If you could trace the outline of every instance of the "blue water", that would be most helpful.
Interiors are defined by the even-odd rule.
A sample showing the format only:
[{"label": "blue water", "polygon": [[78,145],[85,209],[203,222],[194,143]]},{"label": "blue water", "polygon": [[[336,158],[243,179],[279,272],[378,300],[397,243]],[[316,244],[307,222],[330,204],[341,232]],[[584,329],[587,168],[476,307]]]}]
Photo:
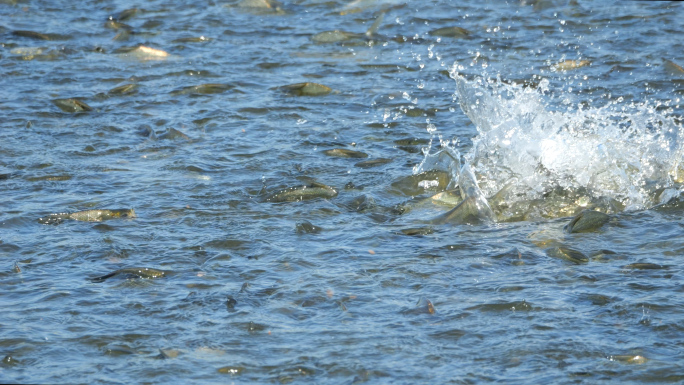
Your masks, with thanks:
[{"label": "blue water", "polygon": [[[0,243],[0,382],[35,383],[408,383],[681,383],[684,379],[682,174],[682,99],[684,93],[683,5],[677,2],[527,1],[285,1],[279,4],[256,1],[51,2],[10,0],[0,3]],[[431,196],[458,186],[463,166],[471,167],[477,189],[492,208],[493,217],[474,212],[475,221],[434,221],[458,203],[436,204]],[[39,220],[53,213],[132,208],[137,218],[89,222],[71,220],[45,225]],[[275,193],[315,182],[335,188],[337,196],[279,203],[268,199]],[[577,212],[590,208],[608,213],[610,221],[592,232],[569,234],[562,229]],[[120,274],[97,284],[90,279],[130,266],[167,270],[163,278],[142,279]],[[281,87],[304,82],[321,83],[332,90],[323,96],[295,96]],[[316,43],[312,36],[332,29],[346,31],[344,42]],[[589,262],[578,263],[555,257],[558,246],[582,252]],[[71,98],[86,104],[92,111],[62,111],[53,100]],[[363,152],[368,158],[340,158],[323,152],[338,148]],[[389,161],[366,169],[356,163],[383,158]],[[451,36],[437,36],[443,27],[465,28]],[[126,84],[138,86],[127,92],[111,91]],[[112,30],[110,19],[128,25]],[[185,134],[168,139],[170,128]],[[187,89],[208,83],[224,86]]]}]

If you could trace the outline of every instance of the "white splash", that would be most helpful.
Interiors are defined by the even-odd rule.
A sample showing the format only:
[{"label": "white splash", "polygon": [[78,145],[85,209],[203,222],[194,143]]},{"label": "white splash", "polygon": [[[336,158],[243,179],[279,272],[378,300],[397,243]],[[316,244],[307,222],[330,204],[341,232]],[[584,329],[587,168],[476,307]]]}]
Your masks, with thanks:
[{"label": "white splash", "polygon": [[[649,208],[681,194],[684,180],[682,126],[671,116],[646,103],[625,105],[620,99],[600,108],[582,107],[560,111],[552,110],[553,97],[548,90],[548,81],[542,80],[537,88],[506,84],[497,79],[476,78],[468,80],[453,68],[450,74],[456,83],[460,107],[478,129],[471,148],[461,159],[454,149],[445,146],[435,154],[427,155],[419,170],[449,158],[456,159],[446,166],[456,178],[461,169],[470,166],[476,178],[475,187],[488,197],[500,220],[512,220],[573,215],[577,208],[589,207],[608,212]],[[567,104],[555,103],[566,108]],[[491,202],[493,196],[499,201]]]}]

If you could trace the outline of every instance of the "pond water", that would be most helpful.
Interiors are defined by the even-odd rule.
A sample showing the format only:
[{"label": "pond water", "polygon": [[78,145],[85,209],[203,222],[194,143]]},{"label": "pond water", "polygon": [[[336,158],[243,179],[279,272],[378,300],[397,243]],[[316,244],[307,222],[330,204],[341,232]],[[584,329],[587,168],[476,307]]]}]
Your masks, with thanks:
[{"label": "pond water", "polygon": [[[305,0],[175,1],[5,1],[0,2],[0,281],[0,381],[23,383],[370,383],[681,383],[684,379],[684,228],[682,102],[684,95],[684,5],[676,2],[560,0],[516,1]],[[605,213],[584,232],[571,232],[567,224],[585,209]]]}]

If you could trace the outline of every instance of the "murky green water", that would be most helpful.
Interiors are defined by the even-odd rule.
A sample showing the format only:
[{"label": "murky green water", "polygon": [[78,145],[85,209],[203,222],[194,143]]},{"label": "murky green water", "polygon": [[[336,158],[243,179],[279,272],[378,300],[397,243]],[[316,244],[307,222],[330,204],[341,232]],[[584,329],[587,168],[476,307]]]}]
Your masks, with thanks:
[{"label": "murky green water", "polygon": [[[527,1],[291,1],[280,3],[252,0],[216,2],[74,2],[2,1],[0,29],[0,277],[0,382],[37,383],[362,383],[679,383],[684,381],[683,237],[681,99],[684,93],[683,6],[675,2]],[[574,215],[586,208],[607,213],[610,219],[578,234],[563,231]]]}]

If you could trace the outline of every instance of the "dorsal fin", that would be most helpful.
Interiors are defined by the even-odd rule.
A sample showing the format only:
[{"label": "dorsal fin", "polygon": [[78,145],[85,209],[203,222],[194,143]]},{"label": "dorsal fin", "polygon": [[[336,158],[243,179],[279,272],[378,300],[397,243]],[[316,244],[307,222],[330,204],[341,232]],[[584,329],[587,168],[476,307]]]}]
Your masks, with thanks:
[{"label": "dorsal fin", "polygon": [[366,37],[371,37],[376,34],[383,20],[385,12],[381,12],[369,29],[365,32]]}]

